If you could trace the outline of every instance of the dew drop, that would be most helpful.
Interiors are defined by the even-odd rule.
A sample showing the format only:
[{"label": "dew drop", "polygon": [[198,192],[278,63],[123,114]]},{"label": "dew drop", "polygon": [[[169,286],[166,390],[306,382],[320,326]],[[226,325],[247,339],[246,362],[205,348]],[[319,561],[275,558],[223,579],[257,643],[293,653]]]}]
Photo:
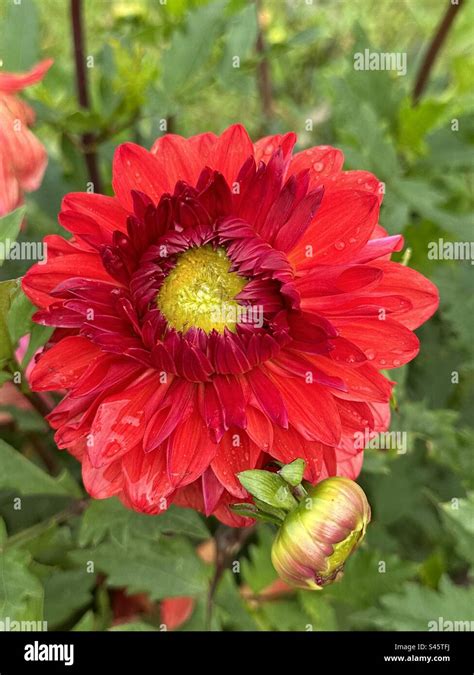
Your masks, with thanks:
[{"label": "dew drop", "polygon": [[352,236],[349,240],[349,243],[353,244],[357,242],[357,239],[353,237]]},{"label": "dew drop", "polygon": [[393,364],[396,368],[397,367],[401,365],[401,361],[399,359],[395,359],[393,362]]},{"label": "dew drop", "polygon": [[313,164],[313,168],[316,172],[320,172],[323,170],[324,166],[325,165],[321,162],[316,162]]},{"label": "dew drop", "polygon": [[380,359],[380,363],[381,365],[385,365],[386,364],[386,360],[384,359]]},{"label": "dew drop", "polygon": [[374,360],[376,354],[375,354],[374,350],[368,349],[370,350],[366,350],[365,354],[368,360]]},{"label": "dew drop", "polygon": [[338,250],[343,250],[345,247],[345,242],[341,241],[334,243],[334,247]]}]

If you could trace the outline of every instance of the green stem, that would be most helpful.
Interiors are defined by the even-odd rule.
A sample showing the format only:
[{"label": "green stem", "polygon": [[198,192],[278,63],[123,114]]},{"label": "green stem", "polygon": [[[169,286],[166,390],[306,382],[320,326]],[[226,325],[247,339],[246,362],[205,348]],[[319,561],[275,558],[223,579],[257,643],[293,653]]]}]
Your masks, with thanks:
[{"label": "green stem", "polygon": [[255,526],[251,526],[246,528],[236,528],[220,525],[215,534],[216,550],[216,564],[215,571],[210,583],[207,599],[205,626],[205,631],[210,631],[212,627],[212,622],[214,603],[214,597],[223,574],[254,530]]},{"label": "green stem", "polygon": [[301,483],[293,489],[293,494],[298,501],[302,501],[304,499],[308,496],[308,494],[306,490]]}]

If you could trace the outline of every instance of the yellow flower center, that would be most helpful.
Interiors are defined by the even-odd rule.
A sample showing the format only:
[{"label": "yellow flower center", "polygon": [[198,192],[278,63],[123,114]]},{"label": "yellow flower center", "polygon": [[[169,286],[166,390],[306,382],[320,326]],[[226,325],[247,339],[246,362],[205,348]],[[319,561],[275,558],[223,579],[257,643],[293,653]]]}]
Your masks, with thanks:
[{"label": "yellow flower center", "polygon": [[231,263],[224,249],[208,245],[190,249],[180,255],[175,266],[164,281],[157,298],[157,306],[174,329],[184,332],[192,327],[199,328],[208,333],[214,329],[221,333],[227,328],[234,331],[238,318],[239,304],[234,297],[239,294],[246,284],[246,279],[230,271]]}]

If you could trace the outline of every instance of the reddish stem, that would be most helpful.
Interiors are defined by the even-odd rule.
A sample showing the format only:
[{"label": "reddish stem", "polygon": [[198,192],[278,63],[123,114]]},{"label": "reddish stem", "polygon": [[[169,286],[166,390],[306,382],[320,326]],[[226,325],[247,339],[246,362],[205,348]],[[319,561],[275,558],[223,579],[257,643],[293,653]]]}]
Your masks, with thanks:
[{"label": "reddish stem", "polygon": [[451,0],[448,0],[448,7],[430,44],[418,73],[412,96],[414,106],[418,103],[426,87],[432,69],[439,52],[444,43],[455,18],[459,10],[463,4],[464,0],[458,0],[457,4],[452,4]]},{"label": "reddish stem", "polygon": [[[82,14],[82,0],[71,0],[71,15],[74,50],[77,95],[80,106],[85,109],[90,109],[90,103],[87,78],[85,65],[84,44],[84,36]],[[89,177],[94,187],[94,192],[102,193],[102,187],[98,164],[98,160],[95,148],[96,142],[94,134],[87,132],[81,135],[85,163],[87,167]]]}]

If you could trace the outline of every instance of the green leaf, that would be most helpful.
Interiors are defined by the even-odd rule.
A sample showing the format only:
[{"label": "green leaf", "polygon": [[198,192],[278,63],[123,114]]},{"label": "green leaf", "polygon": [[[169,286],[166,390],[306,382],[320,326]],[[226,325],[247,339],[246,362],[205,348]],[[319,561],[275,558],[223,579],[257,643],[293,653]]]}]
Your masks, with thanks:
[{"label": "green leaf", "polygon": [[282,467],[277,473],[290,485],[294,487],[300,484],[303,478],[305,467],[305,461],[302,459],[297,459],[292,462]]},{"label": "green leaf", "polygon": [[410,453],[399,455],[394,459],[389,459],[390,473],[385,475],[373,474],[365,477],[369,485],[369,501],[373,506],[376,521],[384,525],[388,525],[400,520],[412,519],[416,522],[429,523],[434,535],[436,524],[436,514],[425,486],[427,486],[443,500],[443,495],[462,494],[462,488],[455,476],[439,465],[432,461],[427,461],[426,450],[418,448]]},{"label": "green leaf", "polygon": [[18,236],[25,212],[25,207],[21,207],[0,218],[0,267],[8,257],[8,254],[11,244],[15,242]]},{"label": "green leaf", "polygon": [[398,140],[399,144],[405,151],[409,158],[427,151],[426,138],[426,134],[441,124],[447,107],[447,103],[438,100],[426,98],[413,107],[411,97],[406,97],[399,108],[398,115]]},{"label": "green leaf", "polygon": [[284,479],[277,474],[262,470],[255,470],[242,471],[238,475],[239,480],[245,489],[253,496],[266,504],[276,508],[285,509],[290,509],[297,505],[297,501],[290,492],[288,485]]},{"label": "green leaf", "polygon": [[96,575],[88,573],[85,569],[75,569],[71,570],[54,570],[44,583],[44,616],[48,624],[49,629],[55,629],[69,619],[76,612],[84,608],[92,602],[92,590],[96,581]]},{"label": "green leaf", "polygon": [[439,626],[441,622],[467,622],[468,630],[472,624],[472,609],[474,605],[474,587],[462,587],[454,585],[448,577],[442,577],[439,592],[413,583],[406,583],[401,593],[395,593],[384,596],[381,600],[381,607],[369,609],[358,613],[354,616],[354,621],[364,625],[373,626],[383,630],[412,631],[443,630],[450,630]]},{"label": "green leaf", "polygon": [[17,292],[19,284],[18,280],[10,280],[6,281],[0,282],[0,361],[9,360],[13,354],[13,348],[7,323],[7,317],[14,297]]},{"label": "green leaf", "polygon": [[408,580],[414,577],[418,567],[413,563],[400,560],[398,556],[364,548],[359,548],[348,560],[344,568],[344,572],[341,579],[324,590],[326,596],[357,609],[374,605],[381,596],[400,587]]},{"label": "green leaf", "polygon": [[24,370],[38,349],[47,343],[55,328],[48,326],[44,326],[34,323],[30,327],[30,337],[28,347],[21,364]]},{"label": "green leaf", "polygon": [[249,613],[245,604],[240,595],[235,576],[231,570],[226,570],[220,581],[215,597],[214,601],[222,622],[224,629],[236,631],[253,631],[257,629],[257,625]]},{"label": "green leaf", "polygon": [[8,618],[12,621],[41,621],[43,617],[43,589],[39,580],[29,569],[31,558],[28,552],[16,549],[4,551],[0,556],[0,620]]},{"label": "green leaf", "polygon": [[467,499],[456,499],[440,505],[445,522],[447,527],[453,536],[455,543],[455,547],[458,552],[467,562],[474,563],[474,493],[470,493]]},{"label": "green leaf", "polygon": [[0,57],[6,70],[12,72],[19,72],[30,69],[38,61],[39,53],[39,26],[38,13],[35,0],[23,0],[19,3],[15,2],[3,3],[8,6],[0,29],[3,36]]},{"label": "green leaf", "polygon": [[254,4],[249,4],[231,17],[226,28],[225,35],[225,43],[220,70],[220,76],[228,86],[230,77],[231,78],[240,72],[239,68],[234,68],[233,63],[234,56],[240,58],[240,68],[245,61],[252,53],[254,49],[257,35],[257,13]]},{"label": "green leaf", "polygon": [[310,591],[299,591],[297,595],[299,601],[303,609],[311,619],[311,626],[313,631],[333,631],[338,630],[338,625],[336,612],[328,600],[323,594]]},{"label": "green leaf", "polygon": [[288,600],[280,600],[269,602],[264,602],[256,614],[263,623],[265,630],[284,631],[298,631],[302,632],[310,630],[312,625],[310,617],[306,615],[295,598]]},{"label": "green leaf", "polygon": [[172,506],[166,511],[159,515],[150,515],[138,513],[126,508],[116,497],[105,500],[96,500],[91,502],[83,516],[79,532],[79,543],[81,547],[97,545],[108,536],[126,547],[131,537],[142,537],[149,540],[157,541],[163,533],[184,535],[197,539],[207,539],[210,535],[201,517],[193,510]]},{"label": "green leaf", "polygon": [[68,472],[64,472],[58,477],[51,477],[4,441],[0,440],[0,489],[9,489],[17,491],[20,495],[38,495],[43,494],[77,496],[77,486],[71,484],[66,477]]},{"label": "green leaf", "polygon": [[170,47],[164,54],[162,58],[163,70],[163,88],[169,93],[178,93],[186,86],[190,86],[193,78],[209,57],[213,43],[220,31],[222,25],[224,2],[218,1],[199,8],[189,13],[184,32],[178,30],[174,32]]},{"label": "green leaf", "polygon": [[271,549],[275,535],[274,528],[266,526],[258,527],[258,537],[257,542],[249,545],[248,552],[248,558],[241,559],[241,567],[243,580],[248,584],[254,593],[258,593],[271,584],[277,579],[277,574],[271,562]]},{"label": "green leaf", "polygon": [[112,587],[126,587],[129,594],[145,592],[149,594],[152,600],[181,596],[194,596],[204,593],[208,587],[210,569],[198,558],[192,545],[184,539],[171,537],[156,542],[138,538],[130,539],[126,547],[116,541],[104,542],[91,549],[73,551],[68,555],[77,564],[86,566],[92,560],[96,570],[107,575],[107,584]]},{"label": "green leaf", "polygon": [[88,610],[74,626],[71,630],[76,632],[89,631],[93,631],[95,628],[95,616],[93,610]]},{"label": "green leaf", "polygon": [[287,511],[281,508],[276,508],[254,497],[254,503],[258,510],[260,516],[269,516],[268,520],[273,523],[279,525],[283,522],[287,514]]},{"label": "green leaf", "polygon": [[3,518],[0,518],[0,548],[2,548],[8,537],[8,534],[5,522]]},{"label": "green leaf", "polygon": [[9,331],[12,344],[16,346],[20,338],[30,332],[32,325],[31,317],[36,310],[19,285],[15,294],[12,299],[11,305],[7,317],[7,324]]},{"label": "green leaf", "polygon": [[147,623],[140,621],[135,621],[116,625],[108,629],[111,632],[159,632],[158,628]]},{"label": "green leaf", "polygon": [[[238,515],[242,517],[253,518],[260,521],[272,523],[279,526],[283,520],[286,513],[282,510],[274,509],[268,505],[256,500],[257,504],[255,505],[248,503],[239,503],[230,505],[231,510]],[[272,513],[268,512],[271,508]]]}]

